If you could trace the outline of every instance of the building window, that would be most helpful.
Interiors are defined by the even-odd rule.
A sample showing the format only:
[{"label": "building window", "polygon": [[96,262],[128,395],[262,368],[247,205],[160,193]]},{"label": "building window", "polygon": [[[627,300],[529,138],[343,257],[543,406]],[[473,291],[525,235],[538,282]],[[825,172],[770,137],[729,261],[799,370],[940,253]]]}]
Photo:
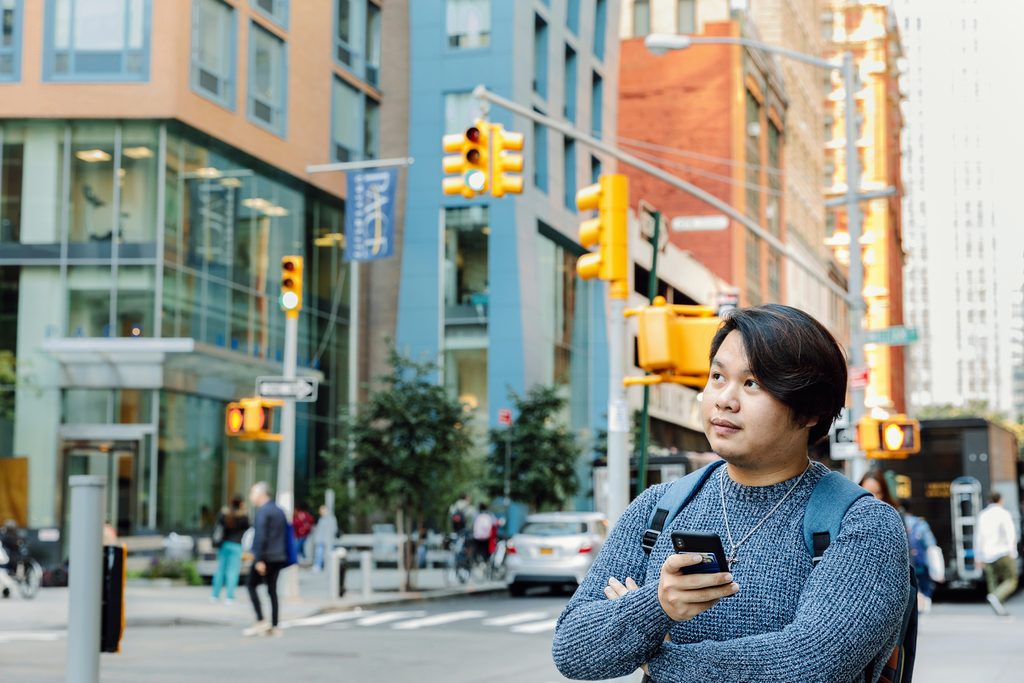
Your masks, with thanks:
[{"label": "building window", "polygon": [[235,10],[220,0],[194,0],[192,19],[192,50],[191,81],[192,89],[233,111],[235,101],[235,73],[236,33]]},{"label": "building window", "polygon": [[538,123],[534,123],[533,132],[534,142],[533,146],[534,152],[534,184],[538,190],[547,193],[548,189],[548,132],[546,126]]},{"label": "building window", "polygon": [[586,302],[579,294],[582,287],[576,272],[577,254],[570,252],[544,235],[553,230],[541,224],[542,233],[539,237],[537,247],[537,279],[539,302],[538,309],[542,339],[549,345],[550,351],[545,349],[541,357],[541,376],[543,381],[561,385],[569,385],[585,379],[585,373],[573,372],[582,370],[585,354],[586,334]]},{"label": "building window", "polygon": [[691,34],[696,33],[696,0],[678,0],[677,9],[677,32],[680,34]]},{"label": "building window", "polygon": [[354,58],[354,33],[353,0],[336,0],[335,27],[335,59],[340,63],[352,69]]},{"label": "building window", "polygon": [[759,169],[761,162],[760,146],[761,134],[761,105],[752,92],[746,90],[746,127],[745,131],[746,149],[746,205],[747,215],[756,222],[761,222],[761,199]]},{"label": "building window", "polygon": [[642,37],[650,34],[650,4],[649,0],[634,0],[633,11],[633,37]]},{"label": "building window", "polygon": [[591,182],[594,184],[598,183],[602,172],[602,164],[600,159],[595,156],[591,156]]},{"label": "building window", "polygon": [[365,104],[364,131],[364,158],[369,159],[374,159],[379,157],[379,119],[380,103],[371,97],[365,97]]},{"label": "building window", "polygon": [[766,217],[768,230],[775,236],[780,236],[781,220],[781,203],[780,198],[783,192],[782,186],[781,153],[781,132],[774,122],[769,119],[768,124],[768,162],[766,171],[769,191],[767,197]]},{"label": "building window", "polygon": [[607,0],[596,0],[595,9],[594,42],[594,53],[598,60],[604,60],[606,47],[607,19]]},{"label": "building window", "polygon": [[748,305],[755,306],[761,304],[761,282],[760,259],[760,239],[751,235],[746,237],[746,276],[748,299]]},{"label": "building window", "polygon": [[490,231],[488,209],[484,206],[445,208],[445,264],[444,283],[446,324],[486,324],[489,301],[489,273],[488,256]]},{"label": "building window", "polygon": [[283,28],[288,29],[289,5],[289,0],[250,0],[251,5],[256,8],[259,12],[273,21]]},{"label": "building window", "polygon": [[363,113],[363,94],[336,76],[333,81],[332,116],[332,146],[334,160],[341,162],[359,160],[362,154],[362,147],[365,143],[365,131],[362,123]]},{"label": "building window", "polygon": [[780,259],[778,252],[773,249],[769,252],[768,259],[768,278],[769,300],[773,302],[781,302]]},{"label": "building window", "polygon": [[576,117],[577,64],[576,52],[570,47],[566,45],[564,66],[565,102],[564,113],[566,118],[571,122],[575,123]]},{"label": "building window", "polygon": [[573,33],[578,35],[579,31],[580,8],[580,4],[579,0],[568,0],[567,13],[567,28]]},{"label": "building window", "polygon": [[47,0],[46,11],[44,80],[133,81],[149,80],[150,0]]},{"label": "building window", "polygon": [[592,72],[592,79],[591,102],[592,129],[592,135],[598,138],[602,138],[603,118],[603,78],[596,72]]},{"label": "building window", "polygon": [[22,0],[0,0],[0,81],[16,81],[20,79],[20,40],[21,28]]},{"label": "building window", "polygon": [[534,53],[534,68],[533,91],[543,98],[547,97],[548,46],[548,30],[547,23],[537,14],[535,20]]},{"label": "building window", "polygon": [[268,128],[284,138],[286,129],[287,93],[287,55],[285,43],[273,34],[252,22],[250,33],[250,50],[248,100],[248,113],[249,119]]},{"label": "building window", "polygon": [[379,79],[381,52],[382,13],[380,8],[370,1],[367,5],[367,13],[365,43],[366,67],[366,81],[375,87],[379,86]]},{"label": "building window", "polygon": [[484,48],[490,45],[491,25],[490,0],[447,0],[446,13],[446,23],[449,48],[458,49]]},{"label": "building window", "polygon": [[[9,126],[0,128],[0,243],[16,243],[21,241],[21,224],[23,185],[23,174],[25,162],[23,130]],[[36,197],[33,201],[40,204],[42,197]],[[42,162],[41,158],[37,160],[38,164]]]},{"label": "building window", "polygon": [[563,148],[564,171],[563,171],[565,196],[564,197],[565,206],[571,210],[575,211],[576,207],[575,201],[576,189],[576,164],[575,141],[569,138],[565,138]]}]

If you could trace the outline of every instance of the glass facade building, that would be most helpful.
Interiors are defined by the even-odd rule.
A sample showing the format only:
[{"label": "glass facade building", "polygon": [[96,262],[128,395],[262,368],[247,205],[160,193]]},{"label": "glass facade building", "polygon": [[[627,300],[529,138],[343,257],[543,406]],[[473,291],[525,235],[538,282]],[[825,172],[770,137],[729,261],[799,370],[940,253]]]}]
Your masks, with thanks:
[{"label": "glass facade building", "polygon": [[59,524],[66,511],[61,482],[73,473],[107,474],[110,518],[121,533],[198,529],[229,498],[257,480],[276,478],[276,443],[230,440],[224,435],[224,403],[253,393],[256,376],[281,374],[285,316],[278,305],[280,257],[294,253],[305,257],[304,309],[299,322],[298,371],[320,378],[318,402],[297,405],[296,492],[301,499],[319,453],[336,434],[336,417],[348,401],[348,278],[342,252],[344,202],[177,121],[0,120],[0,318],[0,354],[17,370],[17,386],[0,387],[0,453],[29,457],[30,526]]}]

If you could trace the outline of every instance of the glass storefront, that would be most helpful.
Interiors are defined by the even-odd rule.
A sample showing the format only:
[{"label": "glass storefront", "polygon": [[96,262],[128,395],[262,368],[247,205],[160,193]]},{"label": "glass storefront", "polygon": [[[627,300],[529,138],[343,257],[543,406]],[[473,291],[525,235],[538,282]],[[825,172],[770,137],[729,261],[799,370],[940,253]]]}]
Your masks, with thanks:
[{"label": "glass storefront", "polygon": [[[299,328],[298,366],[322,372],[318,401],[297,410],[296,492],[301,498],[315,469],[316,455],[338,436],[337,416],[348,402],[348,269],[344,261],[344,203],[176,122],[0,121],[0,316],[8,324],[0,337],[0,385],[19,353],[34,355],[26,381],[55,369],[62,388],[42,387],[35,393],[52,397],[54,412],[18,408],[14,396],[31,392],[0,387],[0,443],[6,453],[16,450],[13,424],[24,421],[23,431],[52,431],[54,476],[108,467],[119,480],[119,528],[126,532],[151,529],[185,531],[200,528],[208,515],[257,479],[275,480],[277,443],[228,441],[223,434],[224,403],[251,389],[257,374],[277,374],[283,353],[284,317],[278,303],[280,258],[296,253],[305,257],[305,300]],[[98,388],[96,374],[62,373],[57,366],[68,359],[38,351],[45,338],[97,339],[193,338],[199,346],[191,358],[166,357],[161,388],[138,389],[138,376],[124,377],[120,358],[108,358],[104,377],[124,384],[123,388]],[[53,516],[64,514],[59,484],[52,503]],[[120,437],[96,440],[106,424]],[[50,291],[46,310],[30,305]],[[37,292],[27,299],[19,287]]]}]

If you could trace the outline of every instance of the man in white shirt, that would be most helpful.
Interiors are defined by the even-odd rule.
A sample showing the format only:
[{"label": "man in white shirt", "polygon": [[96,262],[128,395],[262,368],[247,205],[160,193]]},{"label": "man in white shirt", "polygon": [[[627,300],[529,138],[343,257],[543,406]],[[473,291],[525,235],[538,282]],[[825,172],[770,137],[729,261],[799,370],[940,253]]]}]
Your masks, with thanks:
[{"label": "man in white shirt", "polygon": [[981,513],[978,520],[978,538],[976,548],[976,557],[978,564],[982,566],[988,586],[987,600],[998,615],[1004,616],[1008,614],[1003,604],[1006,599],[1012,595],[1017,586],[1017,535],[1011,515],[1002,505],[1002,495],[994,491],[989,498],[991,502]]},{"label": "man in white shirt", "polygon": [[479,507],[479,511],[473,523],[473,531],[474,543],[478,557],[486,562],[490,557],[490,543],[493,531],[496,521],[493,515],[488,511],[488,507],[486,503],[480,503]]}]

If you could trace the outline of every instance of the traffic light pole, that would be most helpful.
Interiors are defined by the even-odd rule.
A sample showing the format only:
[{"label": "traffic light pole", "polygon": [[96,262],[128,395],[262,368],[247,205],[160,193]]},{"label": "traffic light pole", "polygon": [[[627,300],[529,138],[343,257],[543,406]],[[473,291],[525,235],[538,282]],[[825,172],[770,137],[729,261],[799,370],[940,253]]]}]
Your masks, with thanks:
[{"label": "traffic light pole", "polygon": [[[287,519],[291,524],[294,508],[294,463],[296,423],[296,403],[294,399],[285,399],[281,408],[281,423],[280,430],[281,438],[279,450],[277,481],[277,503],[285,513]],[[298,312],[286,312],[285,323],[285,338],[283,362],[283,375],[286,380],[296,379],[297,357]],[[284,597],[296,599],[299,595],[298,568],[294,566],[284,570]]]},{"label": "traffic light pole", "polygon": [[[647,469],[650,427],[649,416],[650,385],[643,385],[643,398],[640,428],[637,476],[635,495],[639,496],[647,487]],[[657,272],[659,249],[661,214],[659,210],[651,214],[654,221],[653,235],[651,240],[652,248],[652,264],[648,284],[649,300],[653,304],[655,298],[658,294],[657,281]]]},{"label": "traffic light pole", "polygon": [[625,282],[610,282],[609,333],[609,388],[607,465],[608,478],[607,517],[614,524],[626,509],[630,501],[629,480],[629,460],[627,450],[627,437],[629,426],[626,392],[624,384],[624,366],[626,346],[627,326],[625,315],[626,303],[625,293],[615,291],[618,287],[625,288]]}]

